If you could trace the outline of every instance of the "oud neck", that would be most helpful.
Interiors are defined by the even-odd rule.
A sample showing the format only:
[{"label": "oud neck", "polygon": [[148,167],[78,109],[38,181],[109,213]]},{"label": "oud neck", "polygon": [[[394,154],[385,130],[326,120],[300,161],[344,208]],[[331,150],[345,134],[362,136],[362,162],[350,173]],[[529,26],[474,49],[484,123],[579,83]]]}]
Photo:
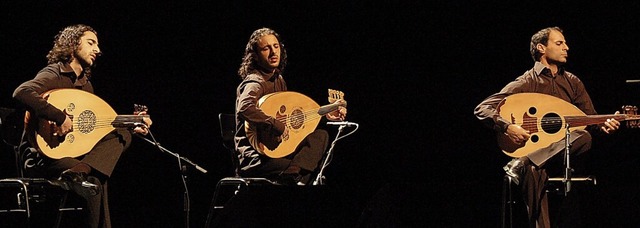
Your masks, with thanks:
[{"label": "oud neck", "polygon": [[317,113],[320,115],[324,115],[333,111],[337,110],[341,104],[339,104],[333,103],[335,104],[330,104],[322,106],[319,108]]},{"label": "oud neck", "polygon": [[623,114],[615,114],[611,115],[599,115],[577,116],[566,116],[565,119],[567,123],[568,123],[570,127],[576,127],[589,125],[596,124],[600,124],[606,122],[607,119],[614,119],[618,121],[622,121],[627,120],[628,116]]},{"label": "oud neck", "polygon": [[140,124],[145,124],[143,120],[143,118],[148,117],[148,115],[118,115],[111,124],[115,127],[118,128],[124,128],[135,127]]}]

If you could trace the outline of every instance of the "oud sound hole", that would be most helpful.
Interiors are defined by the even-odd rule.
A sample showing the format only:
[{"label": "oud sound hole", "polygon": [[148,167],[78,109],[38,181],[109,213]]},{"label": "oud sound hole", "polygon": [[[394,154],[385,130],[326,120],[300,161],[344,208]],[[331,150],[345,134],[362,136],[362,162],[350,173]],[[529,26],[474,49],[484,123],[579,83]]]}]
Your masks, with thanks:
[{"label": "oud sound hole", "polygon": [[93,131],[95,128],[97,120],[96,114],[89,110],[84,110],[77,118],[77,130],[82,133],[87,134]]},{"label": "oud sound hole", "polygon": [[299,109],[295,109],[291,114],[289,120],[290,120],[289,122],[292,129],[299,129],[303,126],[305,117],[303,112]]},{"label": "oud sound hole", "polygon": [[544,116],[541,121],[541,126],[544,132],[551,134],[553,134],[559,132],[562,128],[562,120],[558,114],[554,113],[549,113]]},{"label": "oud sound hole", "polygon": [[535,143],[539,141],[539,136],[537,135],[532,135],[530,138],[531,141]]}]

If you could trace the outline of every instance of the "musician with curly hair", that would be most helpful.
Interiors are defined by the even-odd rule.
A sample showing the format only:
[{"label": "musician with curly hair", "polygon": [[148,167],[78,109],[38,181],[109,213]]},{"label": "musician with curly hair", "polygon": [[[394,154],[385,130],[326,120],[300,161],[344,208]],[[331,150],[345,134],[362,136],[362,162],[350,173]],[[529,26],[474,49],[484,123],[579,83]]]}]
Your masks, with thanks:
[{"label": "musician with curly hair", "polygon": [[[267,28],[261,28],[253,32],[246,46],[243,59],[238,74],[242,81],[237,87],[235,112],[236,118],[236,154],[239,162],[237,171],[240,176],[251,177],[266,177],[285,185],[305,185],[310,183],[311,177],[320,163],[328,144],[328,133],[322,129],[316,129],[307,136],[291,153],[286,156],[276,158],[265,155],[264,149],[277,147],[282,140],[290,134],[289,129],[282,120],[272,113],[265,113],[259,106],[258,102],[263,96],[278,92],[288,91],[283,75],[287,61],[287,52],[280,36],[274,30]],[[346,117],[347,109],[343,106],[338,106],[338,108],[326,114],[327,119],[337,121],[342,120]],[[250,134],[248,125],[254,126],[260,134]],[[336,103],[344,102],[337,99]]]},{"label": "musician with curly hair", "polygon": [[[152,121],[148,117],[144,117],[142,123],[130,129],[118,129],[112,131],[102,138],[88,153],[75,157],[49,158],[37,147],[45,145],[34,145],[33,140],[27,140],[34,134],[26,129],[21,147],[23,154],[25,171],[28,176],[45,177],[56,181],[64,188],[76,192],[86,200],[86,223],[88,227],[111,227],[107,194],[107,182],[122,153],[129,147],[132,137],[130,130],[140,134],[147,134]],[[58,89],[76,89],[92,93],[94,89],[91,80],[91,70],[96,60],[102,53],[99,47],[98,33],[91,27],[83,24],[67,26],[55,36],[53,46],[47,55],[48,65],[39,71],[34,78],[23,83],[15,89],[13,96],[16,100],[23,104],[28,112],[29,126],[37,123],[36,119],[42,119],[48,123],[45,127],[53,129],[52,134],[56,137],[64,137],[75,130],[73,121],[66,111],[54,106],[43,96],[46,92]],[[144,110],[140,115],[146,115]]]}]

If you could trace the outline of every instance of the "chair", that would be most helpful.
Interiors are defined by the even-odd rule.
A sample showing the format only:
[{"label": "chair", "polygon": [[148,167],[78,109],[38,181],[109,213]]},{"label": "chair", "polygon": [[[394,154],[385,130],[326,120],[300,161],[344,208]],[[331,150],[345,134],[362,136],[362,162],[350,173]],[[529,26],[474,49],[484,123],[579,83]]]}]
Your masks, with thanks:
[{"label": "chair", "polygon": [[[223,209],[225,203],[229,201],[234,196],[238,194],[241,190],[248,189],[248,187],[258,185],[278,185],[267,178],[247,177],[240,177],[238,170],[240,165],[235,153],[235,144],[234,139],[236,130],[235,119],[235,114],[220,113],[218,116],[223,144],[229,153],[231,159],[233,170],[233,176],[229,177],[225,177],[218,181],[214,193],[210,206],[206,222],[205,227],[210,227],[210,223],[214,216],[216,210]],[[230,196],[224,199],[219,199],[224,193],[229,193],[229,191],[225,191],[224,187],[228,186],[232,187]]]},{"label": "chair", "polygon": [[[43,178],[29,177],[25,177],[24,162],[20,152],[21,148],[20,146],[22,131],[22,120],[17,114],[16,109],[0,108],[0,124],[2,140],[7,145],[13,147],[14,152],[17,177],[13,177],[0,179],[0,212],[0,217],[3,222],[0,226],[4,226],[9,225],[14,226],[18,223],[25,222],[27,227],[36,226],[46,226],[39,223],[49,223],[53,222],[53,227],[59,227],[61,223],[63,212],[68,211],[77,211],[82,210],[82,207],[76,207],[67,205],[67,201],[72,200],[68,191],[63,189],[59,184]],[[56,221],[43,221],[47,214]],[[6,225],[3,223],[11,221]],[[39,224],[34,224],[36,220]],[[55,212],[51,213],[53,209]]]}]

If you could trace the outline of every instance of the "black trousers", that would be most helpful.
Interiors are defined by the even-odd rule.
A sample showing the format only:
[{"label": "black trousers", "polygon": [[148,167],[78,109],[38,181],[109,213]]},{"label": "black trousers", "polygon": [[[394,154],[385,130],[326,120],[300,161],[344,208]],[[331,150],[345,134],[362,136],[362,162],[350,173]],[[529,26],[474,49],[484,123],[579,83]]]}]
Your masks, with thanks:
[{"label": "black trousers", "polygon": [[300,144],[293,153],[288,156],[281,158],[270,158],[266,156],[261,156],[261,164],[250,169],[241,171],[240,175],[248,177],[258,177],[273,178],[279,175],[290,166],[295,165],[306,171],[307,175],[303,176],[302,182],[308,184],[311,174],[315,171],[323,157],[327,147],[329,135],[326,130],[317,129],[306,137]]},{"label": "black trousers", "polygon": [[[89,182],[96,184],[100,188],[100,193],[95,196],[83,196],[86,202],[87,214],[86,221],[80,221],[86,223],[90,227],[100,227],[107,228],[111,227],[108,200],[108,196],[107,181],[111,175],[121,155],[130,145],[132,138],[131,133],[125,129],[118,129],[110,133],[100,140],[90,152],[82,156],[75,158],[66,157],[68,158],[54,159],[44,158],[39,155],[35,154],[23,156],[25,160],[26,173],[32,177],[42,177],[50,179],[57,179],[62,172],[82,162],[92,167],[92,171],[87,178]],[[31,153],[38,153],[31,149]]]}]

